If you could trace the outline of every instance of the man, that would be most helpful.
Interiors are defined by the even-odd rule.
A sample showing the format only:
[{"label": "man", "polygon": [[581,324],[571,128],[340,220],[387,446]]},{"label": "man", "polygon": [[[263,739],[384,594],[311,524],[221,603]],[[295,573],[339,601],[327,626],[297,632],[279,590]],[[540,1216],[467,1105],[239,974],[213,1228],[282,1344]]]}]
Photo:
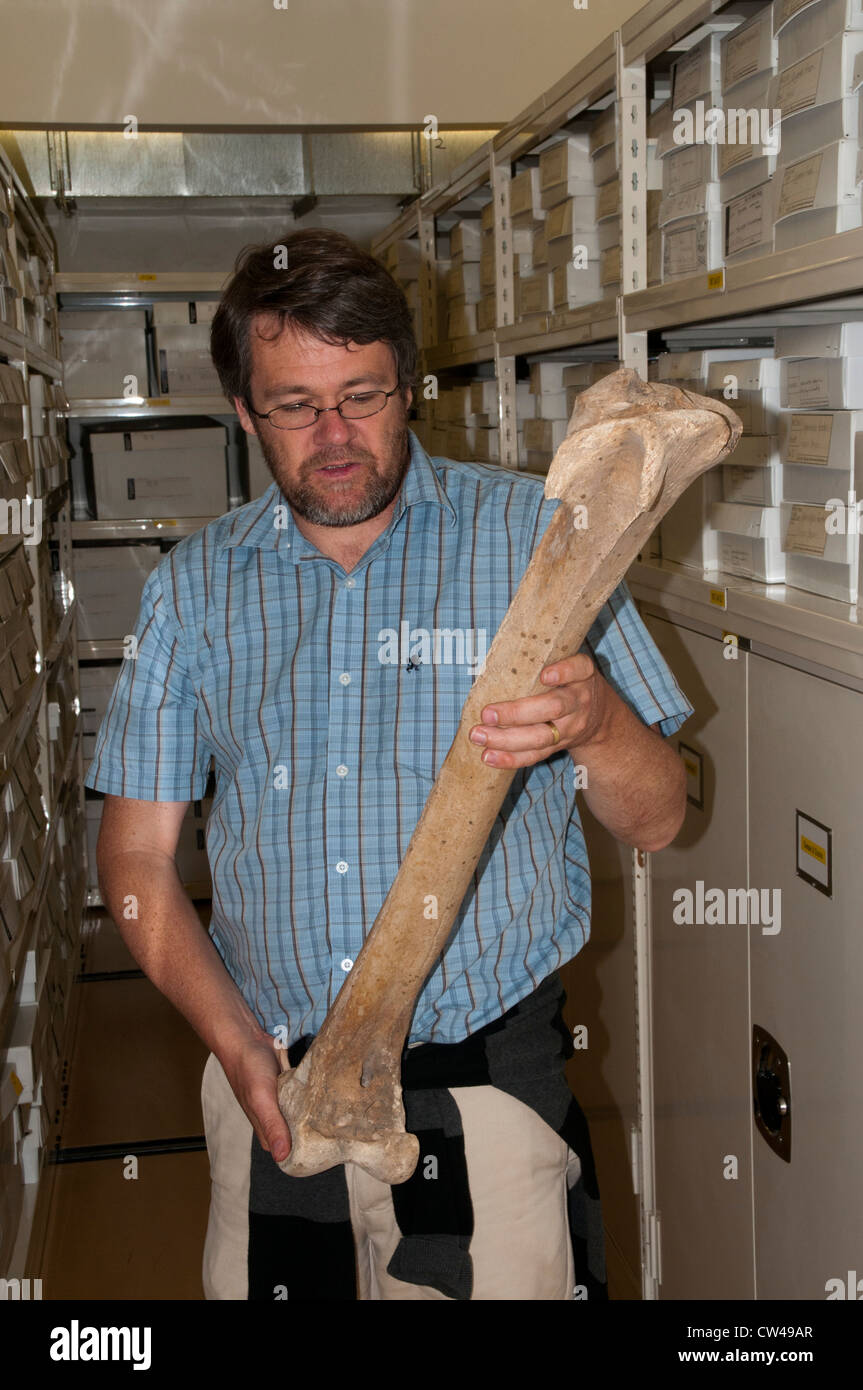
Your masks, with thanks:
[{"label": "man", "polygon": [[[201,1092],[213,1185],[203,1282],[210,1298],[559,1299],[605,1292],[598,1196],[585,1120],[566,1087],[557,967],[577,954],[589,930],[589,878],[575,795],[574,764],[590,809],[616,837],[650,851],[665,846],[681,826],[685,796],[682,764],[664,740],[691,712],[620,585],[591,630],[584,650],[546,670],[547,694],[487,707],[472,734],[478,758],[517,771],[448,945],[417,1001],[403,1066],[407,1121],[425,1156],[411,1181],[390,1189],[350,1165],[307,1179],[288,1178],[276,1165],[291,1146],[276,1100],[277,1040],[295,1067],[343,982],[391,884],[454,731],[477,667],[559,502],[544,500],[542,481],[484,465],[431,461],[408,426],[417,350],[404,297],[384,268],[339,233],[314,229],[242,254],[213,324],[211,346],[221,382],[247,433],[256,434],[275,481],[261,498],[212,523],[171,550],[146,582],[139,616],[137,658],[124,666],[95,749],[87,784],[107,793],[97,856],[104,899],[140,965],[211,1049]],[[177,877],[173,856],[187,803],[202,796],[212,756],[217,786],[206,836],[214,886],[210,936],[203,931]],[[443,632],[463,634],[463,660],[440,660]],[[391,637],[409,624],[408,657]],[[138,919],[128,924],[122,908],[132,894]]]}]

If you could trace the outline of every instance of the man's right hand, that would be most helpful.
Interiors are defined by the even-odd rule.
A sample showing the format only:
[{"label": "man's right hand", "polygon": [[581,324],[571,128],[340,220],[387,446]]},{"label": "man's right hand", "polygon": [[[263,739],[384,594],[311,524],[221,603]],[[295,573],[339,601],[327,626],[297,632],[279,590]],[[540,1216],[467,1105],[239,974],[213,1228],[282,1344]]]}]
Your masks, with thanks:
[{"label": "man's right hand", "polygon": [[266,1040],[265,1034],[262,1041],[246,1043],[240,1051],[228,1058],[219,1058],[235,1096],[249,1119],[264,1150],[270,1152],[277,1163],[287,1158],[291,1150],[291,1138],[289,1128],[280,1111],[277,1098],[277,1080],[281,1072],[274,1040]]}]

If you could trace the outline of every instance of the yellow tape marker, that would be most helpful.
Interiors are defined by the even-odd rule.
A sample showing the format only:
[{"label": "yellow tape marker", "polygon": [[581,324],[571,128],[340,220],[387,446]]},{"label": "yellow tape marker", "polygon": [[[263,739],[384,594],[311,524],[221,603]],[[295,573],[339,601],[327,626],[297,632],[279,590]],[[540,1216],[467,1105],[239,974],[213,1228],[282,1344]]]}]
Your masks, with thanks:
[{"label": "yellow tape marker", "polygon": [[139,273],[136,278],[140,281],[154,281],[158,279],[157,274],[153,273]]},{"label": "yellow tape marker", "polygon": [[18,1097],[22,1094],[24,1087],[13,1068],[10,1074],[10,1078],[13,1087]]},{"label": "yellow tape marker", "polygon": [[724,270],[720,269],[708,274],[707,281],[708,290],[715,291],[724,289]]},{"label": "yellow tape marker", "polygon": [[805,836],[801,835],[800,843],[802,850],[822,864],[826,864],[826,853],[824,849],[813,842]]},{"label": "yellow tape marker", "polygon": [[691,759],[684,757],[683,760],[686,771],[692,776],[694,777],[698,775],[698,764]]},{"label": "yellow tape marker", "polygon": [[146,402],[148,406],[170,406],[171,402],[171,398],[147,398]]},{"label": "yellow tape marker", "polygon": [[711,604],[725,610],[727,604],[727,598],[725,589],[714,589],[710,590],[709,600]]}]

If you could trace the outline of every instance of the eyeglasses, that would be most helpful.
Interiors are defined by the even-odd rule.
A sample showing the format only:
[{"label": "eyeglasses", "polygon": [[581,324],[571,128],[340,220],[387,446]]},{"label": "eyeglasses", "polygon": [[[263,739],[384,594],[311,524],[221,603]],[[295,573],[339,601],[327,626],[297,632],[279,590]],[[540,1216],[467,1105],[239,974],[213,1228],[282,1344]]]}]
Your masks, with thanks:
[{"label": "eyeglasses", "polygon": [[320,414],[335,410],[345,419],[357,419],[370,417],[384,409],[390,397],[401,389],[398,385],[389,392],[375,391],[352,395],[345,398],[334,407],[322,408],[302,403],[278,406],[266,413],[256,412],[247,401],[249,413],[259,418],[268,420],[274,427],[284,430],[302,429],[317,423]]}]

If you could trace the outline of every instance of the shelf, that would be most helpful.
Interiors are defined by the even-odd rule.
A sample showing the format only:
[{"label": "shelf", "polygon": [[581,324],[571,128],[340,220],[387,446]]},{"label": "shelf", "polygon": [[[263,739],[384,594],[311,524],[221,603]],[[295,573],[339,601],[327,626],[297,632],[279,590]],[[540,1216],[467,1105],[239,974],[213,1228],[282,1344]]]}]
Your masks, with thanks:
[{"label": "shelf", "polygon": [[544,353],[616,339],[618,332],[617,299],[607,299],[565,311],[538,314],[508,326],[426,349],[425,360],[430,371],[494,360],[496,344],[504,356],[514,356]]},{"label": "shelf", "polygon": [[223,272],[68,272],[55,274],[55,290],[57,294],[126,294],[149,295],[155,293],[187,294],[220,293],[230,278],[230,269]]},{"label": "shelf", "polygon": [[[623,297],[628,331],[634,332],[717,319],[826,298],[863,289],[863,228],[857,228],[788,250],[775,252],[718,271],[652,287]],[[711,288],[711,280],[717,281],[717,288]]]},{"label": "shelf", "polygon": [[66,418],[86,420],[91,419],[154,418],[182,415],[215,415],[236,417],[236,412],[231,404],[222,396],[181,396],[148,398],[141,400],[130,400],[122,398],[88,399],[70,399],[68,411],[64,412]]},{"label": "shelf", "polygon": [[[635,598],[655,611],[669,612],[749,638],[753,649],[782,653],[863,684],[863,628],[856,608],[782,584],[761,584],[718,572],[700,572],[666,561],[643,561],[635,564],[627,573],[627,582]],[[715,600],[720,594],[726,599],[724,610]]]},{"label": "shelf", "polygon": [[95,640],[78,638],[78,662],[85,661],[123,659],[126,649],[123,639],[101,639]]},{"label": "shelf", "polygon": [[190,535],[206,526],[215,518],[203,517],[198,518],[115,520],[76,521],[71,523],[71,540],[78,541],[157,539],[173,539]]},{"label": "shelf", "polygon": [[[22,962],[31,946],[39,909],[44,897],[44,891],[62,809],[70,788],[69,778],[73,765],[79,739],[80,720],[71,741],[57,797],[41,853],[40,871],[34,885],[22,901],[30,900],[31,907],[15,941],[16,958]],[[14,1011],[21,1007],[18,999],[19,981],[14,991],[7,996],[0,1010],[0,1043],[6,1046]]]},{"label": "shelf", "polygon": [[43,692],[52,668],[69,637],[76,611],[76,603],[73,603],[64,615],[57,633],[43,657],[42,669],[35,678],[26,702],[15,719],[8,737],[5,750],[0,749],[0,768],[10,769],[20,757],[23,746],[37,713]]},{"label": "shelf", "polygon": [[54,378],[60,378],[62,374],[62,365],[60,361],[48,354],[42,346],[34,343],[17,330],[4,323],[0,323],[0,353],[11,359],[26,361],[29,366]]}]

